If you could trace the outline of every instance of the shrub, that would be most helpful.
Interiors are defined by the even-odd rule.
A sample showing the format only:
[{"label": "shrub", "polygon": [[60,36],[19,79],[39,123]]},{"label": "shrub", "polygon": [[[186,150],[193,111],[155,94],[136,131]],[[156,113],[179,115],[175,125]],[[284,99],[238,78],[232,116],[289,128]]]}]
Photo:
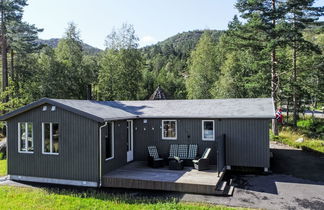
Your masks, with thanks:
[{"label": "shrub", "polygon": [[5,158],[5,154],[1,152],[0,153],[0,160],[4,160]]},{"label": "shrub", "polygon": [[306,119],[308,120],[299,120],[297,123],[297,127],[308,130],[312,130],[310,129],[314,128],[314,120],[310,119]]}]

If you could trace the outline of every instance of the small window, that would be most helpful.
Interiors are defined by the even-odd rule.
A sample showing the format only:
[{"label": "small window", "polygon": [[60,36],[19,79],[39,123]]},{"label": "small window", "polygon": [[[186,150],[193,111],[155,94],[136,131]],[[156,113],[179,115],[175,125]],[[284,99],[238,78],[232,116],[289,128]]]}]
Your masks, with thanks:
[{"label": "small window", "polygon": [[19,122],[18,125],[18,151],[24,153],[31,153],[34,151],[33,146],[33,124],[30,122]]},{"label": "small window", "polygon": [[114,157],[114,123],[112,122],[107,124],[107,133],[105,137],[106,151],[105,159],[107,160],[115,158]]},{"label": "small window", "polygon": [[52,106],[51,109],[51,111],[56,111],[56,106]]},{"label": "small window", "polygon": [[166,139],[175,140],[177,139],[177,121],[175,120],[162,120],[162,139]]},{"label": "small window", "polygon": [[43,149],[43,153],[46,154],[59,154],[59,143],[60,139],[59,124],[57,123],[43,123],[42,126],[42,135]]},{"label": "small window", "polygon": [[46,111],[47,110],[47,106],[43,106],[42,109],[42,111]]},{"label": "small window", "polygon": [[203,120],[202,123],[202,140],[209,141],[214,141],[215,137],[214,125],[214,121],[212,120]]}]

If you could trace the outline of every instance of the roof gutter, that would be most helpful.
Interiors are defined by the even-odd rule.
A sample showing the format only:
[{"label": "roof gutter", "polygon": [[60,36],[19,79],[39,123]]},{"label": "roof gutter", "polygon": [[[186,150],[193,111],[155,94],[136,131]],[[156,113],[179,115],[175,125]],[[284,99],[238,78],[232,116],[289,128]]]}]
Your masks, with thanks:
[{"label": "roof gutter", "polygon": [[101,187],[102,185],[102,128],[108,125],[108,124],[107,120],[103,125],[99,127],[99,185],[97,186]]}]

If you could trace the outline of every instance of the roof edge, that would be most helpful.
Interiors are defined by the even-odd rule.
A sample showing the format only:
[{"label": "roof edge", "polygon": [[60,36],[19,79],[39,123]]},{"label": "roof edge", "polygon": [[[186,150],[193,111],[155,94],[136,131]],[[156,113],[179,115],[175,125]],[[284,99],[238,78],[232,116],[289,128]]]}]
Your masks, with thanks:
[{"label": "roof edge", "polygon": [[64,104],[58,102],[49,98],[42,98],[37,101],[33,102],[15,110],[4,115],[0,116],[0,121],[5,121],[9,119],[25,112],[42,105],[48,103],[56,106],[71,112],[79,115],[93,120],[99,122],[103,122],[106,120],[88,113]]}]

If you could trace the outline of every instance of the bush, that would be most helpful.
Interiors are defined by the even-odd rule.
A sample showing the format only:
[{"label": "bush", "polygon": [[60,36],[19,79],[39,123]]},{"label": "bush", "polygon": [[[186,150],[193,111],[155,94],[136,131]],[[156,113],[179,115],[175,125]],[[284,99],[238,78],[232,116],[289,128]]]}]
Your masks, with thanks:
[{"label": "bush", "polygon": [[311,130],[314,126],[314,120],[310,119],[306,119],[308,120],[299,120],[297,123],[297,127],[308,130]]},{"label": "bush", "polygon": [[6,158],[4,153],[0,152],[0,160],[4,160]]}]

